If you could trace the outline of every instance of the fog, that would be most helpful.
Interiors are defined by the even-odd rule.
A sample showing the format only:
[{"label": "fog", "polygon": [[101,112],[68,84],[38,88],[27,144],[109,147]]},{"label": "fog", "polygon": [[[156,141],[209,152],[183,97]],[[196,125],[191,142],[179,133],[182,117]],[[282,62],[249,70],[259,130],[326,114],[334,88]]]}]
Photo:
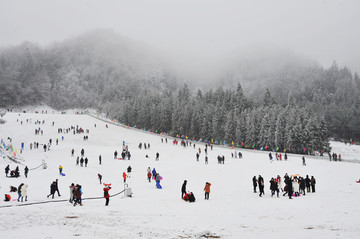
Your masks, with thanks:
[{"label": "fog", "polygon": [[[278,49],[291,55],[299,55],[304,58],[315,60],[327,68],[335,60],[341,65],[349,66],[353,71],[360,72],[360,63],[358,59],[360,51],[360,16],[358,12],[360,8],[360,1],[354,0],[299,1],[277,0],[272,1],[264,0],[250,1],[178,0],[174,1],[164,0],[136,0],[132,1],[112,0],[59,0],[55,1],[41,0],[16,0],[12,1],[0,0],[0,46],[5,47],[18,44],[24,41],[29,41],[44,45],[76,36],[90,30],[101,28],[110,29],[122,35],[151,46],[162,54],[169,56],[173,59],[173,64],[178,71],[191,78],[198,76],[203,79],[213,78],[216,71],[220,71],[222,66],[234,56],[252,56],[252,49],[257,49],[256,54],[261,54],[258,49],[272,48]],[[281,52],[281,56],[288,55]]]}]

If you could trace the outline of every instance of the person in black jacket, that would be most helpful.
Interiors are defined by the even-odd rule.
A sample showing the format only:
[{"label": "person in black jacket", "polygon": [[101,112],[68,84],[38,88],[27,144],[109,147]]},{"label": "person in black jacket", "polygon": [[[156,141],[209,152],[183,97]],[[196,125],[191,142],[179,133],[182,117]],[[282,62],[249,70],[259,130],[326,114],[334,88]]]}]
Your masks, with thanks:
[{"label": "person in black jacket", "polygon": [[181,193],[181,198],[182,200],[185,193],[186,195],[186,190],[187,180],[184,180],[184,182],[181,189],[182,195]]},{"label": "person in black jacket", "polygon": [[109,202],[110,195],[109,194],[109,190],[112,188],[109,186],[105,186],[103,190],[104,190],[104,197],[106,201],[105,206],[108,206]]},{"label": "person in black jacket", "polygon": [[279,197],[279,192],[278,185],[274,178],[271,178],[270,182],[269,180],[270,183],[271,197],[275,194],[276,191],[277,193],[277,197]]},{"label": "person in black jacket", "polygon": [[311,181],[308,175],[306,175],[305,182],[306,187],[308,194],[310,191],[310,183]]},{"label": "person in black jacket", "polygon": [[255,175],[252,180],[253,181],[254,193],[257,193],[256,189],[257,187],[257,180]]},{"label": "person in black jacket", "polygon": [[195,198],[194,194],[191,192],[189,194],[189,202],[195,202],[196,199]]},{"label": "person in black jacket", "polygon": [[306,195],[305,189],[306,187],[306,183],[305,178],[301,177],[299,178],[300,186],[300,191],[304,192],[303,193],[303,195]]},{"label": "person in black jacket", "polygon": [[259,193],[260,198],[264,193],[264,181],[261,175],[259,175],[258,180],[260,195]]},{"label": "person in black jacket", "polygon": [[54,195],[56,191],[56,183],[54,180],[50,186],[50,194],[46,196],[49,197],[51,194],[53,199],[54,197]]},{"label": "person in black jacket", "polygon": [[58,184],[58,179],[56,179],[55,184],[55,190],[58,194],[59,198],[61,196],[59,191]]},{"label": "person in black jacket", "polygon": [[17,201],[19,202],[19,198],[20,199],[22,195],[21,194],[21,189],[24,185],[24,183],[21,183],[18,188],[17,190],[18,192],[18,197]]},{"label": "person in black jacket", "polygon": [[27,175],[29,170],[27,166],[26,166],[24,170],[24,174],[27,179]]},{"label": "person in black jacket", "polygon": [[290,199],[292,199],[293,190],[292,186],[292,182],[291,178],[287,175],[285,176],[285,180],[284,180],[286,185],[287,191],[289,198]]},{"label": "person in black jacket", "polygon": [[8,177],[8,172],[9,174],[10,168],[8,164],[7,167],[5,169],[6,177]]},{"label": "person in black jacket", "polygon": [[156,156],[156,161],[160,160],[159,159],[159,153],[157,151]]},{"label": "person in black jacket", "polygon": [[315,187],[316,181],[314,177],[315,176],[311,176],[311,183],[312,193],[315,193]]}]

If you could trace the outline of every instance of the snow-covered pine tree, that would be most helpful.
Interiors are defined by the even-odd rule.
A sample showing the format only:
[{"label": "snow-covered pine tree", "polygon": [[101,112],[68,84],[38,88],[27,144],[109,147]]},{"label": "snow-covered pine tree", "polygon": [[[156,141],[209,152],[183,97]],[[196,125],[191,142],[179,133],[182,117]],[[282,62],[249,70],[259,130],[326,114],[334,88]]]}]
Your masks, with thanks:
[{"label": "snow-covered pine tree", "polygon": [[234,119],[234,115],[233,111],[229,111],[226,118],[225,127],[225,134],[224,139],[226,140],[227,144],[231,144],[234,140],[235,142],[235,131],[236,127]]}]

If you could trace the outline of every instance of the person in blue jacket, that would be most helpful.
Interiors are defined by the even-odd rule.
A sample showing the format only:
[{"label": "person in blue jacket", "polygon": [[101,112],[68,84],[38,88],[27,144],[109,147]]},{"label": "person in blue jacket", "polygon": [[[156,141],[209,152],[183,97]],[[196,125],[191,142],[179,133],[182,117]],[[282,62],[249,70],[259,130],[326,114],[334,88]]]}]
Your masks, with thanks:
[{"label": "person in blue jacket", "polygon": [[155,179],[156,173],[157,173],[155,168],[153,168],[152,173],[153,178]]}]

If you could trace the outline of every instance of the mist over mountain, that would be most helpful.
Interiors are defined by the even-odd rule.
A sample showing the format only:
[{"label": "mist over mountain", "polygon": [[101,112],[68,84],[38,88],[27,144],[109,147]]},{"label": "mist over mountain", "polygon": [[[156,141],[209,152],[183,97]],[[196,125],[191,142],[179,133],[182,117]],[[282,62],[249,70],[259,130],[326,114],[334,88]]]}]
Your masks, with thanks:
[{"label": "mist over mountain", "polygon": [[96,30],[68,40],[43,47],[27,42],[17,46],[3,50],[0,57],[1,67],[2,105],[27,105],[45,103],[55,108],[88,107],[96,107],[108,101],[103,99],[115,101],[125,99],[131,95],[140,93],[144,90],[149,91],[153,90],[176,89],[176,82],[173,76],[169,75],[155,54],[141,44],[124,37],[120,36],[109,30]]},{"label": "mist over mountain", "polygon": [[[360,128],[356,120],[359,116],[359,89],[360,81],[358,76],[345,67],[339,67],[335,62],[329,69],[325,69],[313,60],[308,59],[278,47],[254,45],[244,49],[238,49],[225,56],[190,57],[170,56],[165,52],[119,35],[110,30],[95,30],[63,41],[44,46],[26,42],[17,46],[0,49],[0,87],[1,107],[5,107],[47,104],[57,109],[93,107],[124,123],[149,129],[190,135],[196,137],[249,141],[253,145],[277,145],[274,137],[256,138],[264,122],[255,121],[256,125],[246,125],[247,129],[252,128],[256,131],[232,135],[231,131],[240,133],[242,125],[251,124],[254,118],[262,118],[266,116],[276,125],[280,115],[292,119],[288,123],[292,127],[299,123],[298,131],[305,131],[307,127],[320,127],[311,121],[326,122],[318,148],[326,149],[326,135],[347,138],[360,136]],[[298,135],[297,147],[301,149],[310,136]],[[263,135],[276,130],[268,126],[270,131],[263,130]],[[281,148],[286,146],[284,137]],[[285,127],[286,122],[279,122]]]}]

